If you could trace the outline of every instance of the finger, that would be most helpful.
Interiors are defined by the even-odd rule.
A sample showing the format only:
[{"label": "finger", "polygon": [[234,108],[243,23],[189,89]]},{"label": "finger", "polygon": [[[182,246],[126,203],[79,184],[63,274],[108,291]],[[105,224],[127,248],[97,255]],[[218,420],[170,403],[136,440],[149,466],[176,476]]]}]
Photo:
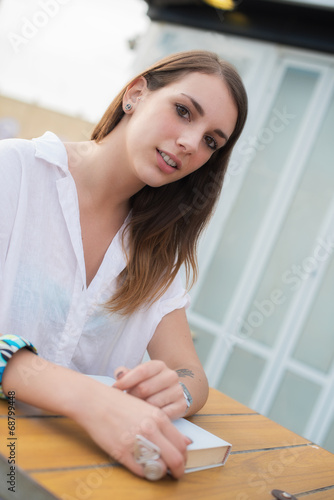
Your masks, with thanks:
[{"label": "finger", "polygon": [[153,425],[152,427],[145,426],[140,433],[144,437],[156,445],[160,451],[160,457],[166,467],[175,478],[179,478],[183,475],[187,458],[187,447],[190,443],[189,439],[178,431],[164,414],[163,418],[167,423],[162,430]]},{"label": "finger", "polygon": [[167,405],[163,407],[161,407],[161,410],[172,420],[176,420],[176,419],[184,417],[187,413],[188,407],[183,397],[183,401]]},{"label": "finger", "polygon": [[114,370],[114,377],[116,380],[116,381],[121,379],[124,375],[130,371],[130,369],[124,366],[120,366]]},{"label": "finger", "polygon": [[162,460],[175,478],[179,478],[183,475],[187,456],[187,447],[190,443],[189,439],[181,433],[178,430],[161,410],[156,408],[150,418],[145,418],[137,432],[159,447],[160,451],[160,455]]},{"label": "finger", "polygon": [[161,408],[174,403],[176,404],[179,403],[179,406],[184,406],[185,400],[181,386],[178,384],[174,384],[169,386],[165,389],[163,389],[153,394],[146,398],[145,397],[146,402],[158,407]]},{"label": "finger", "polygon": [[[171,397],[174,400],[183,396],[183,392],[179,383],[178,382],[178,377],[175,371],[166,368],[163,371],[151,376],[150,378],[142,381],[136,385],[128,388],[127,391],[137,397],[146,400],[154,395],[158,395],[164,391],[169,390],[171,395],[173,393],[174,395],[170,396],[169,400],[158,402],[159,401],[152,402],[157,406],[163,406],[171,401]],[[127,386],[127,381],[125,381],[124,386]],[[164,397],[168,395],[164,393]]]},{"label": "finger", "polygon": [[127,390],[128,393],[136,397],[144,400],[159,407],[163,406],[171,402],[171,397],[173,396],[168,397],[168,394],[173,393],[173,386],[168,380],[158,377],[153,377]]},{"label": "finger", "polygon": [[[122,452],[116,453],[114,453],[114,457],[117,461],[125,466],[138,476],[147,478],[149,480],[153,480],[146,476],[149,472],[145,466],[146,462],[152,460],[159,463],[160,467],[160,473],[162,473],[161,477],[165,476],[167,472],[167,467],[162,458],[152,459],[146,457],[137,448],[138,444],[137,435],[132,435],[131,444],[129,441],[126,447],[127,449]],[[160,447],[156,443],[159,438],[159,431],[157,426],[151,425],[148,429],[148,434],[152,434],[153,427],[158,434],[153,438],[148,439],[147,434],[143,428],[139,435],[146,440],[146,444],[151,444],[153,448],[156,446],[158,449],[158,458],[161,454]]]},{"label": "finger", "polygon": [[159,434],[161,435],[155,439],[161,451],[161,458],[166,465],[173,477],[180,478],[184,474],[185,466],[187,458],[187,451],[186,447],[188,442],[185,441],[185,436],[181,435],[178,440],[177,445],[168,439],[163,435]]},{"label": "finger", "polygon": [[115,387],[124,390],[133,389],[133,388],[146,380],[150,379],[161,372],[161,370],[165,367],[164,363],[156,362],[150,362],[139,365],[131,370],[128,370],[127,373],[122,374],[122,378],[116,381]]},{"label": "finger", "polygon": [[[145,477],[145,468],[144,464],[137,463],[134,457],[133,453],[131,453],[123,459],[122,464],[134,473],[140,477],[146,478]],[[161,458],[157,460],[161,465],[163,475],[162,477],[166,476],[167,471],[167,467],[164,461]]]},{"label": "finger", "polygon": [[[157,427],[152,426],[151,429],[149,426],[145,427],[145,432],[148,436],[149,433],[154,438],[158,430],[158,440],[162,439],[163,444],[165,444],[171,456],[176,449],[183,457],[184,463],[186,462],[187,454],[187,447],[192,441],[186,436],[182,434],[161,409],[156,408],[154,411],[154,420]],[[162,453],[163,458],[166,458],[166,462],[168,466],[169,466],[173,457],[166,456]]]},{"label": "finger", "polygon": [[126,390],[130,389],[134,387],[145,379],[144,377],[145,375],[142,370],[138,370],[140,365],[131,370],[127,369],[124,369],[124,367],[120,367],[120,371],[117,371],[116,377],[116,381],[114,387],[122,390]]}]

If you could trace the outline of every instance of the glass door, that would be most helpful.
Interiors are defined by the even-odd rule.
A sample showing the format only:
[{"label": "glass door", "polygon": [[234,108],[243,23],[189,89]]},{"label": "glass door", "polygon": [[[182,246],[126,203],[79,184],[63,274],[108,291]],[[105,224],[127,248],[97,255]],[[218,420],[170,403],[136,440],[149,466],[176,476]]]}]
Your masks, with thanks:
[{"label": "glass door", "polygon": [[[211,252],[204,262],[205,271],[193,292],[193,301],[189,316],[199,352],[212,385],[293,430],[334,450],[334,404],[334,311],[333,307],[334,275],[334,81],[334,73],[328,64],[320,64],[291,57],[287,50],[276,59],[276,67],[267,82],[268,89],[264,92],[259,114],[242,138],[232,162],[245,171],[236,182],[234,197],[230,196],[227,216],[222,221],[218,210],[210,230],[217,233],[211,240]],[[204,239],[202,249],[208,245]]]},{"label": "glass door", "polygon": [[198,282],[191,292],[192,302],[188,315],[198,353],[205,367],[210,384],[300,434],[334,451],[334,201],[334,82],[333,57],[175,25],[152,23],[140,46],[135,72],[160,57],[172,52],[199,48],[213,50],[236,66],[243,78],[249,97],[250,110],[246,127],[232,157],[219,203],[210,224],[201,240],[199,256],[200,273]]}]

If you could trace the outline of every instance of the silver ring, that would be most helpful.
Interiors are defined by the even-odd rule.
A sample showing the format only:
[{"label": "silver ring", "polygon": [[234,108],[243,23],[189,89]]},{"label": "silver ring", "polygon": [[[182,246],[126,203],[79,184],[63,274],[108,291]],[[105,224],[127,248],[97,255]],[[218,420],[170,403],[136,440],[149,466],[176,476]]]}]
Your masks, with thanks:
[{"label": "silver ring", "polygon": [[161,463],[155,460],[148,460],[144,465],[144,472],[145,478],[151,481],[156,481],[162,478],[164,474],[163,468]]},{"label": "silver ring", "polygon": [[163,477],[164,473],[163,467],[161,463],[157,461],[160,457],[160,448],[156,445],[141,435],[136,435],[134,450],[134,457],[136,462],[143,465],[145,478],[149,480],[154,481],[158,480]]}]

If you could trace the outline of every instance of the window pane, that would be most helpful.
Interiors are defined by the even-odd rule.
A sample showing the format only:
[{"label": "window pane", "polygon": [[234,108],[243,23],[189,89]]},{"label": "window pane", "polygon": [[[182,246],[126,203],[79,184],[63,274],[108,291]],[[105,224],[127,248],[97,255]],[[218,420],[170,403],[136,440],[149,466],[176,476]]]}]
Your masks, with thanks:
[{"label": "window pane", "polygon": [[215,336],[190,323],[190,327],[193,334],[194,341],[194,345],[196,349],[197,354],[201,362],[204,366],[210,353],[212,347],[215,340]]},{"label": "window pane", "polygon": [[332,453],[334,453],[334,418],[331,425],[331,426],[327,435],[322,446],[326,449]]},{"label": "window pane", "polygon": [[[333,166],[334,148],[333,134],[334,126],[334,99],[333,99],[319,133],[311,154],[305,167],[305,171],[277,241],[261,282],[251,305],[244,318],[244,325],[253,326],[252,338],[262,342],[267,345],[273,345],[287,310],[295,293],[303,282],[308,279],[316,268],[319,261],[319,256],[312,250],[323,218],[330,204],[334,191],[334,170]],[[263,320],[254,326],[247,318],[255,311],[260,311]],[[324,297],[322,313],[318,309],[318,320],[321,313],[329,315],[330,311],[325,312],[327,302]],[[275,303],[271,296],[276,294],[274,290],[280,290],[280,299]],[[324,252],[320,252],[320,259],[322,258]]]},{"label": "window pane", "polygon": [[209,268],[198,298],[194,305],[196,311],[217,321],[221,321],[229,304],[230,299],[241,275],[251,246],[276,186],[278,179],[303,120],[304,115],[318,76],[316,73],[289,68],[286,73],[264,127],[257,137],[249,137],[245,143],[239,145],[240,155],[254,156],[237,201],[232,211]]},{"label": "window pane", "polygon": [[316,384],[305,379],[291,372],[286,372],[271,409],[268,416],[273,420],[302,436],[306,424],[314,407],[321,388]]},{"label": "window pane", "polygon": [[230,357],[218,387],[220,391],[247,405],[249,404],[255,388],[263,370],[265,362],[261,357],[246,351],[238,347],[235,347]]},{"label": "window pane", "polygon": [[327,272],[319,292],[317,296],[303,331],[296,346],[294,354],[294,358],[327,374],[334,360],[334,315],[333,300],[334,278],[334,258],[332,258],[331,264]]}]

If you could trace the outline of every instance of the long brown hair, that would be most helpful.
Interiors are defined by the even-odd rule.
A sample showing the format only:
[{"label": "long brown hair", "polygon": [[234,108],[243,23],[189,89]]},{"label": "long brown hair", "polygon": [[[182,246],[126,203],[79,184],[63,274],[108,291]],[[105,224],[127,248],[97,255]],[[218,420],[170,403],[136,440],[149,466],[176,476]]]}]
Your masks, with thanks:
[{"label": "long brown hair", "polygon": [[151,187],[147,185],[130,198],[132,215],[126,229],[127,235],[127,265],[119,276],[118,289],[106,306],[109,311],[124,314],[130,314],[140,307],[147,305],[161,297],[176,276],[182,265],[185,265],[187,286],[192,286],[198,275],[196,250],[199,237],[210,217],[221,190],[229,159],[233,148],[242,131],[247,115],[247,96],[242,82],[236,70],[228,63],[219,59],[215,53],[197,50],[173,54],[159,61],[140,74],[125,86],[112,102],[92,133],[92,139],[99,142],[115,128],[124,115],[122,104],[127,87],[140,76],[144,76],[149,90],[154,91],[174,82],[191,72],[219,75],[226,84],[237,108],[237,121],[233,132],[225,145],[214,153],[202,167],[182,179],[160,187]]}]

